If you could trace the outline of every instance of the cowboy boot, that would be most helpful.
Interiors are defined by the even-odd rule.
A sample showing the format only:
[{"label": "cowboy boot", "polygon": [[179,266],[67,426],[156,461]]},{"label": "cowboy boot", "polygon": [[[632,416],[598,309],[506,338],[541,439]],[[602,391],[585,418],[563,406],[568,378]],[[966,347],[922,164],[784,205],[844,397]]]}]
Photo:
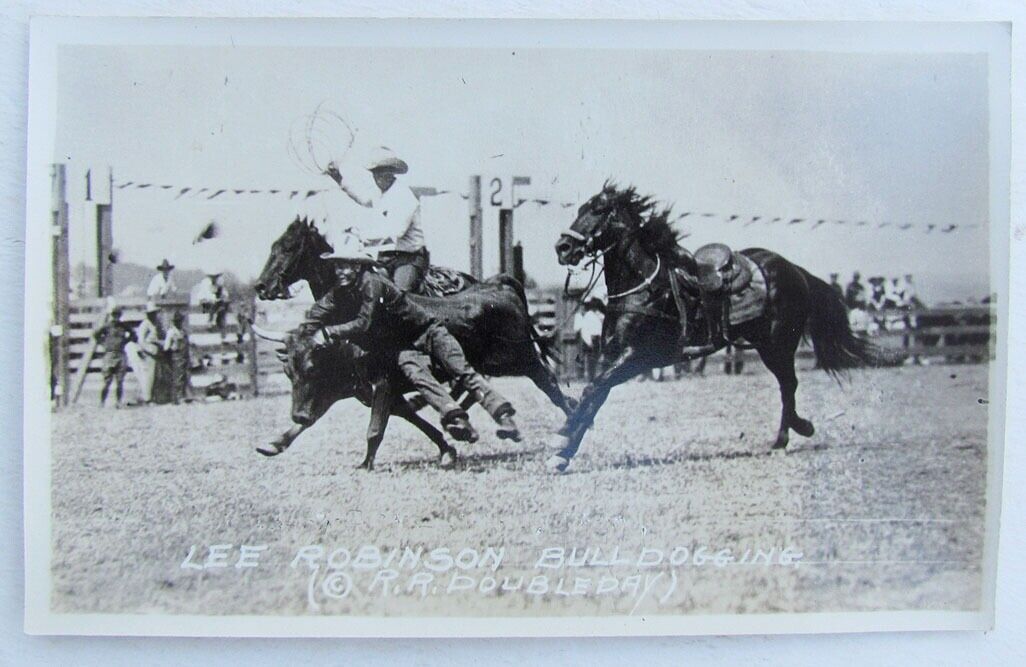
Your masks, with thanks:
[{"label": "cowboy boot", "polygon": [[503,412],[496,419],[497,426],[496,435],[501,439],[508,439],[519,443],[522,439],[521,434],[513,418],[514,411],[510,409]]},{"label": "cowboy boot", "polygon": [[685,346],[681,349],[681,354],[685,356],[700,356],[710,354],[724,346],[727,342],[723,336],[724,306],[717,294],[710,292],[704,292],[701,297],[703,313],[707,330],[707,339],[704,344]]},{"label": "cowboy boot", "polygon": [[442,425],[445,431],[457,441],[472,443],[476,442],[479,438],[478,434],[470,422],[466,413],[461,410],[455,410],[442,417]]}]

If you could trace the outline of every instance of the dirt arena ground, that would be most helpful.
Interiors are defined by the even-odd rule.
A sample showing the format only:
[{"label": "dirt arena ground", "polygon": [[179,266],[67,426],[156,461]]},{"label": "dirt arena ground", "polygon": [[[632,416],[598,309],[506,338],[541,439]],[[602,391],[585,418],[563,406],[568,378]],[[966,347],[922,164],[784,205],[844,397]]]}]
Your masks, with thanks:
[{"label": "dirt arena ground", "polygon": [[[776,385],[766,370],[754,366],[739,378],[719,374],[666,382],[633,382],[614,391],[568,474],[554,477],[543,470],[547,437],[562,418],[528,382],[497,380],[519,408],[524,443],[500,442],[488,433],[474,446],[460,446],[462,460],[453,471],[435,466],[435,448],[405,424],[393,420],[373,473],[353,470],[363,456],[366,409],[354,402],[341,403],[279,458],[265,459],[253,447],[289,425],[289,397],[114,411],[80,406],[53,416],[53,610],[60,612],[156,612],[212,614],[663,614],[889,610],[969,610],[979,606],[987,441],[987,366],[910,367],[856,372],[843,388],[819,371],[801,372],[797,407],[818,429],[809,440],[793,435],[787,454],[769,454],[780,410]],[[486,432],[488,417],[476,407],[471,417]]]}]

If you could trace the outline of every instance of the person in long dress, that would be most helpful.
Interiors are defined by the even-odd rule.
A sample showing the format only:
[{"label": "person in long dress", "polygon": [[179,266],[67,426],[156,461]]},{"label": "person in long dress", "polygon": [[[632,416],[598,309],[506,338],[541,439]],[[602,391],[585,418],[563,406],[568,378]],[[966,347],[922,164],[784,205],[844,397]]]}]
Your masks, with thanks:
[{"label": "person in long dress", "polygon": [[162,327],[159,319],[160,309],[153,301],[147,303],[144,317],[136,329],[135,334],[135,341],[126,346],[130,366],[138,381],[140,389],[140,398],[142,403],[152,403],[154,386],[156,377],[158,359],[161,355],[163,339]]}]

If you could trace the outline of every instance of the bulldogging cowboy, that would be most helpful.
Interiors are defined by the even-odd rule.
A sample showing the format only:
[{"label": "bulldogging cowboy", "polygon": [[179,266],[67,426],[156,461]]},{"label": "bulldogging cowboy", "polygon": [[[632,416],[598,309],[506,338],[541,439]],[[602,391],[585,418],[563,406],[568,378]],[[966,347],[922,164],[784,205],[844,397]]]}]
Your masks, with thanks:
[{"label": "bulldogging cowboy", "polygon": [[333,260],[337,285],[311,308],[300,328],[300,334],[313,335],[315,344],[330,344],[333,339],[350,341],[368,350],[380,350],[384,347],[392,347],[398,351],[398,363],[402,372],[428,403],[440,413],[443,428],[458,441],[475,442],[478,436],[465,413],[432,374],[430,368],[432,361],[474,397],[498,424],[497,435],[501,438],[520,441],[520,433],[513,419],[515,411],[510,402],[497,393],[469,364],[458,341],[431,314],[414,302],[388,278],[374,269],[375,261],[357,243],[337,244],[337,248],[325,257]]}]

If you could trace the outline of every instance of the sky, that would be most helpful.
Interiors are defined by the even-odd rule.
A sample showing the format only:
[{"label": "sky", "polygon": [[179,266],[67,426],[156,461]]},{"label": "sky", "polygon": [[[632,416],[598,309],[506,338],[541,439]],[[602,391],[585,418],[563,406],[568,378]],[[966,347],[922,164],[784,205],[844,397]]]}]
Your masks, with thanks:
[{"label": "sky", "polygon": [[[174,198],[180,187],[303,190],[333,187],[327,178],[305,170],[288,154],[290,128],[324,101],[357,129],[353,148],[342,156],[346,178],[363,190],[372,187],[361,160],[373,147],[386,144],[411,165],[406,183],[452,190],[450,194],[422,199],[423,224],[434,263],[469,269],[467,190],[470,175],[482,175],[485,205],[485,273],[498,270],[497,209],[489,204],[492,178],[501,178],[506,196],[511,176],[528,176],[532,185],[517,187],[517,197],[580,204],[611,178],[672,205],[689,248],[716,241],[739,248],[757,246],[772,249],[822,277],[832,272],[915,276],[928,300],[981,296],[988,291],[988,94],[985,56],[968,54],[860,54],[764,51],[385,49],[65,46],[58,56],[57,160],[68,164],[72,262],[95,262],[94,228],[84,196],[85,171],[92,171],[94,199],[107,197],[102,182],[109,166],[115,181],[175,185],[174,190],[114,188],[114,244],[123,260],[155,266],[165,256],[179,267],[232,272],[245,280],[257,276],[272,242],[297,213],[328,215],[360,227],[368,214],[336,191],[310,198],[255,194]],[[524,246],[526,271],[542,285],[562,284],[565,273],[551,248],[577,209],[528,202],[515,210],[515,235]],[[216,219],[223,233],[213,241],[191,244],[197,230]],[[782,222],[742,224],[754,217]]]}]

